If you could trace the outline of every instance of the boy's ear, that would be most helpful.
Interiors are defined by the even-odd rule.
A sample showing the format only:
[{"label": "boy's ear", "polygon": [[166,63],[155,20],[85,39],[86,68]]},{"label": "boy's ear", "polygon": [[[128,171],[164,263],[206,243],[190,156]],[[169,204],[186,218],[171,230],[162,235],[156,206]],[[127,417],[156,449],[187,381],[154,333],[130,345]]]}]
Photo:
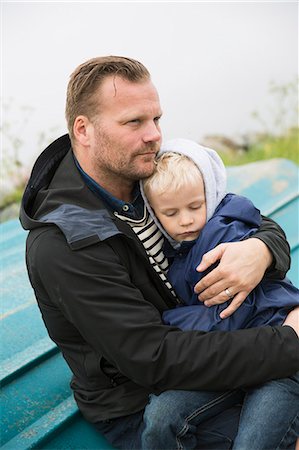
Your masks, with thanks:
[{"label": "boy's ear", "polygon": [[93,126],[89,120],[86,116],[80,115],[81,116],[77,116],[74,122],[73,129],[74,136],[77,141],[83,146],[89,146],[90,144],[91,132],[93,130]]}]

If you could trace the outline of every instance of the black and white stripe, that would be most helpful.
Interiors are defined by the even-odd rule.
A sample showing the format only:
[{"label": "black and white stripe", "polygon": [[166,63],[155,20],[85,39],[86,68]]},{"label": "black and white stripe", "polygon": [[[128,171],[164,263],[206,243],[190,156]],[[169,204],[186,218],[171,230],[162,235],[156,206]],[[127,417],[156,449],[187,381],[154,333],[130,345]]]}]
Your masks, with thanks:
[{"label": "black and white stripe", "polygon": [[149,260],[152,266],[157,273],[174,296],[176,296],[171,284],[168,280],[166,275],[169,267],[169,263],[168,260],[164,254],[162,249],[164,236],[159,229],[150,215],[145,206],[144,209],[144,214],[143,218],[138,220],[132,219],[115,212],[115,216],[129,224],[142,243],[149,258]]}]

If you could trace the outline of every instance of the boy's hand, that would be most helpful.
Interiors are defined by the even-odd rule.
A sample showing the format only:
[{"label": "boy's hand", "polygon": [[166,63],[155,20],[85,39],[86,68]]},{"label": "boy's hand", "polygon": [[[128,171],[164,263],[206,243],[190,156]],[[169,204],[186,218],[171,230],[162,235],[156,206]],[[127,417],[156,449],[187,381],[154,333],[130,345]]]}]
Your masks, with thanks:
[{"label": "boy's hand", "polygon": [[219,245],[204,255],[201,262],[197,268],[199,272],[205,271],[209,267],[216,262],[220,260],[219,265],[199,281],[195,286],[194,291],[199,294],[198,298],[207,306],[219,304],[231,300],[230,305],[219,315],[223,319],[230,316],[244,301],[248,295],[257,285],[263,277],[266,270],[270,265],[272,261],[272,255],[268,248],[260,239],[255,238],[251,238],[240,242],[224,243]]}]

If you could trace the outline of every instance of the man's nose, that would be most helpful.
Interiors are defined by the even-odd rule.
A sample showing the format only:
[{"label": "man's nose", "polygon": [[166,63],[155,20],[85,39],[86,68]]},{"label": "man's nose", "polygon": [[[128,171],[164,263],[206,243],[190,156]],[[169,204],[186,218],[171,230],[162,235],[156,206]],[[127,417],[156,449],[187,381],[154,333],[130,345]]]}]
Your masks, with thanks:
[{"label": "man's nose", "polygon": [[161,132],[160,127],[154,122],[148,123],[146,129],[144,133],[143,140],[145,142],[157,142],[161,140]]}]

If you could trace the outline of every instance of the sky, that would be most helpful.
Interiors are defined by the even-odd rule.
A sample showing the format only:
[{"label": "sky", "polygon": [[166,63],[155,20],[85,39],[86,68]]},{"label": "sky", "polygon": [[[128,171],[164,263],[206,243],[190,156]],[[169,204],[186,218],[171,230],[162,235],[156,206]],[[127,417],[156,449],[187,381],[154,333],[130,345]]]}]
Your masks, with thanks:
[{"label": "sky", "polygon": [[144,63],[151,73],[153,81],[159,91],[163,114],[161,123],[164,139],[182,137],[200,141],[208,134],[222,134],[232,137],[259,130],[262,126],[251,115],[256,110],[268,123],[272,120],[276,107],[269,92],[270,82],[283,85],[298,78],[298,2],[212,2],[112,2],[1,2],[1,95],[2,103],[3,155],[18,148],[20,158],[25,165],[31,165],[34,159],[52,139],[66,132],[64,113],[66,88],[70,74],[78,65],[92,57],[112,54],[132,57]]}]

